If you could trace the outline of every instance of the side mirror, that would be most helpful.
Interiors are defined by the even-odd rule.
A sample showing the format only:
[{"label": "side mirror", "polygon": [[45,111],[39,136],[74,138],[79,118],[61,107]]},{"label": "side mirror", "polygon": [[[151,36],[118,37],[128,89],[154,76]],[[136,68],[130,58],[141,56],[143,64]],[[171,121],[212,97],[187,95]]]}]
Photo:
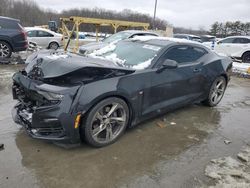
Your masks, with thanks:
[{"label": "side mirror", "polygon": [[156,72],[159,73],[166,69],[174,69],[178,67],[178,63],[176,61],[168,59],[167,58],[157,70]]}]

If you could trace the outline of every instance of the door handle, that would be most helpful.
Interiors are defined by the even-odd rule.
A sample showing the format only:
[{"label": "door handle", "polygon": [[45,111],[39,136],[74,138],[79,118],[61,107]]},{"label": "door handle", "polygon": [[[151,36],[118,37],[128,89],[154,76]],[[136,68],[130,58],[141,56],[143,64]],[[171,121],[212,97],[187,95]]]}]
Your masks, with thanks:
[{"label": "door handle", "polygon": [[201,72],[201,69],[200,68],[197,68],[193,69],[193,71],[194,73]]}]

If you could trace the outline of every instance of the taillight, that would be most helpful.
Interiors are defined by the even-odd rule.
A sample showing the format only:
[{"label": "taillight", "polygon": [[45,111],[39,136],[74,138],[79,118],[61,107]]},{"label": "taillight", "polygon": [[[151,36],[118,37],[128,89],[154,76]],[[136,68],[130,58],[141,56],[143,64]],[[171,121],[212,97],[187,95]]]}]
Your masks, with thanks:
[{"label": "taillight", "polygon": [[20,29],[21,35],[25,38],[23,39],[27,40],[27,34],[23,27],[19,24],[18,24],[21,30]]}]

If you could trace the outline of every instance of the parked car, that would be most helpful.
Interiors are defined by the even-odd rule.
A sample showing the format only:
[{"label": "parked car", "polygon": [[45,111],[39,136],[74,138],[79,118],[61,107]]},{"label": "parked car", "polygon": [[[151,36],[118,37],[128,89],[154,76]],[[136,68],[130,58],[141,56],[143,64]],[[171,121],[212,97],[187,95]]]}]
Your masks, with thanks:
[{"label": "parked car", "polygon": [[217,42],[217,43],[214,48],[216,52],[225,54],[231,57],[238,58],[236,59],[240,59],[245,63],[250,63],[250,36],[230,36],[232,37],[228,37]]},{"label": "parked car", "polygon": [[20,20],[15,19],[6,17],[1,17],[0,15],[0,58],[7,58],[11,56],[13,51],[14,52],[24,51],[28,48],[28,44],[26,34],[23,28],[20,23]]},{"label": "parked car", "polygon": [[43,48],[49,49],[53,49],[55,50],[59,48],[59,47],[63,45],[63,35],[58,33],[56,33],[50,30],[37,27],[26,27],[25,30],[27,31],[28,41],[31,42],[35,43],[39,46]]},{"label": "parked car", "polygon": [[201,37],[195,35],[187,34],[174,34],[173,37],[176,38],[185,39],[198,42],[202,42]]},{"label": "parked car", "polygon": [[216,37],[211,35],[203,35],[200,37],[202,42],[204,43],[205,42],[212,42],[216,41]]},{"label": "parked car", "polygon": [[30,137],[64,143],[79,143],[81,139],[93,146],[100,147],[113,143],[123,134],[127,127],[131,127],[145,120],[174,109],[198,102],[202,102],[209,106],[216,106],[222,99],[229,80],[229,76],[232,66],[232,61],[229,57],[221,56],[198,43],[181,41],[179,42],[175,39],[153,37],[141,38],[137,37],[136,40],[124,40],[117,43],[115,48],[107,46],[87,56],[82,56],[67,53],[35,54],[29,59],[29,64],[25,69],[14,74],[13,79],[13,98],[18,100],[18,104],[13,109],[13,115],[14,121],[24,126]]},{"label": "parked car", "polygon": [[133,38],[137,36],[158,36],[158,34],[151,32],[147,31],[135,30],[125,30],[127,31],[122,31],[112,35],[106,38],[99,42],[94,42],[84,45],[80,47],[79,52],[81,54],[89,53],[95,50],[97,50],[106,46],[111,43],[126,39]]}]

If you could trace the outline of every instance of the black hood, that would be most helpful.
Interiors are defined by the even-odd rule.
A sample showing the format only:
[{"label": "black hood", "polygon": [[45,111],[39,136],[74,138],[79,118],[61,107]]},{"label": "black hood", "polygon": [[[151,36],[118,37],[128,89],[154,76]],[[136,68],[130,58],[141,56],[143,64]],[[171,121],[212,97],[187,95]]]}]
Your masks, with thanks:
[{"label": "black hood", "polygon": [[110,61],[106,60],[99,59],[97,58],[85,57],[74,54],[69,53],[53,54],[48,54],[44,53],[42,54],[37,54],[34,58],[28,65],[25,69],[26,73],[29,75],[34,75],[35,73],[36,77],[39,77],[45,79],[51,78],[58,77],[71,73],[78,70],[87,68],[106,69],[112,69],[122,70],[131,73],[135,71],[127,68],[121,67]]}]

